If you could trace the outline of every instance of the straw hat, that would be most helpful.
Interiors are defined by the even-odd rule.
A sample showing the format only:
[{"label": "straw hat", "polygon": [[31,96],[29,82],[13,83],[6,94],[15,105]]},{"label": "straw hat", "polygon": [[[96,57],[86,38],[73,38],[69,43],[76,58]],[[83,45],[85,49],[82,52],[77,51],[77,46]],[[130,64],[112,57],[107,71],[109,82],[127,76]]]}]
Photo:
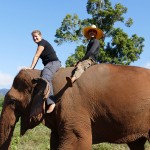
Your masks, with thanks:
[{"label": "straw hat", "polygon": [[85,27],[83,30],[83,34],[86,38],[90,39],[92,37],[90,37],[88,32],[90,31],[88,30],[95,30],[97,32],[96,39],[100,39],[103,35],[103,31],[100,29],[95,27],[97,26],[93,25],[90,25],[92,26]]}]

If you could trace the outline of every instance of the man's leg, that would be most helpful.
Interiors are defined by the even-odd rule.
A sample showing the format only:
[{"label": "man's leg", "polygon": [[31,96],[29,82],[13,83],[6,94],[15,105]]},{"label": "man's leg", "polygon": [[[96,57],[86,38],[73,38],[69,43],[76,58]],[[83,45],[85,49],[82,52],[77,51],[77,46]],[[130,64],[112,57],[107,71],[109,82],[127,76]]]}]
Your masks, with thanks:
[{"label": "man's leg", "polygon": [[80,61],[76,67],[75,73],[74,73],[72,77],[66,77],[66,79],[69,83],[71,87],[72,85],[76,80],[77,79],[81,76],[84,71],[92,65],[92,61],[90,59],[86,60],[85,60],[81,62]]}]

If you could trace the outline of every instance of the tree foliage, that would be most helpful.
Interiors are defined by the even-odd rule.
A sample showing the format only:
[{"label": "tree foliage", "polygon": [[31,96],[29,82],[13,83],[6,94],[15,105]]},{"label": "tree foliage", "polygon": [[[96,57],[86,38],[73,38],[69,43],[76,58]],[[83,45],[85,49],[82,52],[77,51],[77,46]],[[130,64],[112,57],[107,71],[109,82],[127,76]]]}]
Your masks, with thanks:
[{"label": "tree foliage", "polygon": [[76,14],[72,15],[68,14],[66,16],[63,20],[60,28],[56,30],[55,41],[58,45],[62,44],[65,42],[79,42],[79,40],[82,44],[75,49],[75,53],[68,57],[67,61],[66,62],[66,66],[70,66],[81,59],[84,55],[86,50],[87,39],[83,36],[82,31],[84,27],[94,24],[99,28],[102,29],[105,35],[105,40],[101,39],[100,40],[100,44],[101,46],[99,52],[99,56],[97,61],[103,63],[109,63],[118,64],[129,65],[130,63],[135,61],[139,59],[144,47],[144,39],[143,37],[139,37],[135,34],[134,34],[130,36],[126,33],[124,31],[121,27],[116,27],[122,24],[126,27],[131,27],[134,21],[130,18],[126,20],[124,16],[127,12],[127,8],[122,5],[118,3],[113,6],[112,5],[110,1],[111,0],[104,0],[104,4],[101,0],[88,0],[86,5],[87,11],[88,15],[89,13],[89,18],[83,19],[84,20],[79,19],[78,15]]}]

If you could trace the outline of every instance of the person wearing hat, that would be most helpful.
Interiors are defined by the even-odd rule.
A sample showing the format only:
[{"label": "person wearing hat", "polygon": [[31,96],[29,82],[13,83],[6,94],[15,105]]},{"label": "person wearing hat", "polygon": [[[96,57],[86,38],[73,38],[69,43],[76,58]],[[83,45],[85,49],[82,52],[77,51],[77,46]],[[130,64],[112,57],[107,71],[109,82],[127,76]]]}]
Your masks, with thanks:
[{"label": "person wearing hat", "polygon": [[78,79],[85,70],[96,63],[96,61],[99,51],[100,46],[99,39],[104,37],[103,31],[95,26],[96,25],[92,25],[88,27],[85,27],[83,30],[83,34],[88,40],[89,38],[89,42],[87,46],[87,50],[84,57],[76,64],[75,65],[75,70],[74,74],[70,77],[66,77],[66,79],[70,86],[74,83],[76,79]]},{"label": "person wearing hat", "polygon": [[53,110],[55,106],[55,102],[53,98],[52,100],[53,94],[53,90],[52,81],[51,83],[54,73],[61,67],[61,63],[58,58],[54,49],[50,43],[44,39],[43,40],[42,35],[40,31],[38,30],[33,30],[31,34],[34,42],[38,45],[36,52],[33,59],[32,63],[30,67],[26,67],[23,69],[34,69],[37,63],[39,58],[41,58],[43,63],[44,67],[41,74],[41,77],[45,79],[49,82],[50,88],[50,94],[48,99],[47,100],[47,105],[49,106],[47,112],[47,113],[51,113]]}]

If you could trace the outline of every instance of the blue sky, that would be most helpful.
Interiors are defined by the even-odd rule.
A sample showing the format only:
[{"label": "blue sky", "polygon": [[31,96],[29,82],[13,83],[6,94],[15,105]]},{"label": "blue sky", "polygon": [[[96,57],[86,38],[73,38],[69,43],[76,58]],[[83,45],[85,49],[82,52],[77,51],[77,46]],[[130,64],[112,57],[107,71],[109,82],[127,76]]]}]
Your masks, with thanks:
[{"label": "blue sky", "polygon": [[[1,43],[0,50],[0,88],[10,88],[13,80],[16,75],[20,69],[24,66],[30,66],[31,62],[36,50],[37,46],[33,41],[31,36],[31,32],[35,29],[41,30],[44,39],[48,40],[53,46],[64,67],[67,57],[73,53],[78,43],[65,43],[59,46],[54,42],[56,29],[60,28],[63,18],[68,14],[77,14],[81,20],[82,19],[89,17],[86,11],[86,6],[87,0],[53,0],[55,1],[45,0],[41,1],[37,0],[29,0],[23,1],[17,0],[9,1],[11,0],[0,1],[0,39]],[[141,1],[133,0],[132,1],[126,0],[112,0],[112,3],[120,3],[128,8],[128,12],[125,15],[126,19],[130,17],[133,19],[134,23],[131,28],[124,29],[129,35],[136,34],[141,37],[145,37],[145,47],[140,59],[138,61],[131,64],[132,65],[150,68],[150,29],[149,31],[150,24],[150,20],[148,16],[150,13],[149,5],[150,7],[150,0]],[[41,60],[37,63],[36,69],[42,69],[43,67]]]}]

